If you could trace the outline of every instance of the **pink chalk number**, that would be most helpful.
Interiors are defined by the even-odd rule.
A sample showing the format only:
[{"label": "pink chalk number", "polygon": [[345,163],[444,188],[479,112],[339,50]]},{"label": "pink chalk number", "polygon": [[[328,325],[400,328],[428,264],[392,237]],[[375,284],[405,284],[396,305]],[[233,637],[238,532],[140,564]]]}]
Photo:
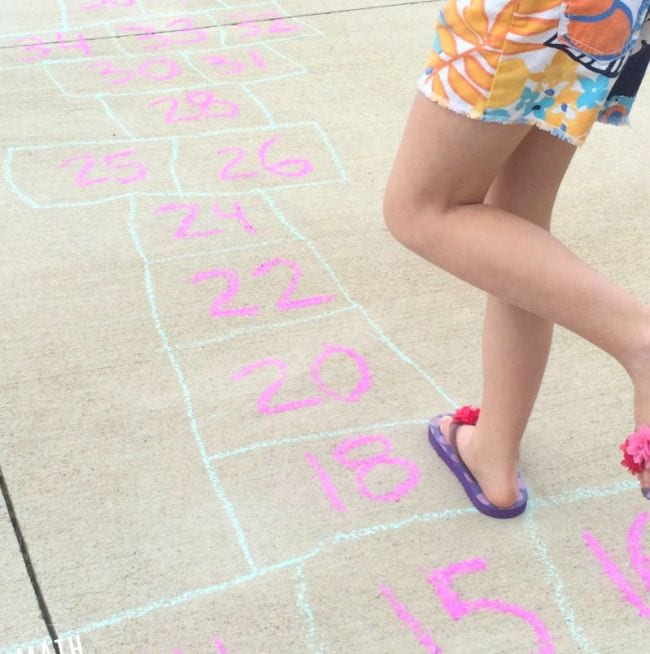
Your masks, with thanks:
[{"label": "pink chalk number", "polygon": [[420,624],[405,605],[400,602],[391,588],[385,585],[381,585],[379,591],[387,599],[396,616],[415,636],[420,644],[431,654],[442,654],[442,651],[433,640],[430,634],[422,628]]},{"label": "pink chalk number", "polygon": [[[25,51],[31,56],[20,59],[26,63],[35,63],[47,58],[52,52],[52,41],[51,37],[46,39],[39,36],[31,36],[18,39],[13,42],[14,46],[27,42],[21,49]],[[90,46],[81,32],[78,33],[76,40],[68,40],[62,33],[56,32],[56,40],[60,49],[78,49],[86,56],[90,56],[91,52]]]},{"label": "pink chalk number", "polygon": [[[230,14],[227,19],[237,21],[235,27],[239,30],[241,38],[249,39],[263,36],[266,33],[270,34],[285,33],[292,33],[300,30],[300,25],[296,23],[290,23],[286,17],[277,12],[258,12],[254,14]],[[270,22],[261,22],[270,20]]]},{"label": "pink chalk number", "polygon": [[207,30],[195,27],[191,18],[179,18],[166,23],[162,28],[139,24],[119,27],[121,32],[131,32],[145,43],[144,49],[153,50],[171,47],[177,48],[182,46],[204,42],[209,40],[209,34]]},{"label": "pink chalk number", "polygon": [[[155,210],[156,214],[180,211],[184,211],[185,215],[181,223],[177,228],[173,237],[174,239],[195,238],[208,237],[224,233],[223,229],[218,228],[210,230],[196,231],[190,231],[190,228],[197,219],[199,215],[199,205],[192,203],[170,203],[172,204],[162,205]],[[233,212],[227,212],[223,211],[217,202],[212,206],[212,211],[219,220],[234,220],[248,233],[254,235],[257,233],[256,229],[249,221],[240,203],[235,203]]]},{"label": "pink chalk number", "polygon": [[[273,163],[268,160],[268,152],[271,146],[279,140],[281,136],[274,136],[263,143],[258,152],[259,161],[265,169],[278,176],[299,178],[308,175],[313,172],[313,165],[307,159],[289,158]],[[235,146],[219,149],[216,154],[232,152],[237,153],[221,169],[219,173],[219,180],[238,180],[258,176],[258,171],[252,170],[235,172],[234,168],[240,164],[246,158],[246,151],[242,148]]]},{"label": "pink chalk number", "polygon": [[[297,262],[281,258],[276,258],[263,263],[252,272],[253,276],[258,277],[266,274],[273,268],[277,266],[284,266],[292,270],[293,275],[289,285],[275,305],[282,311],[304,308],[330,302],[336,298],[332,295],[317,295],[299,299],[290,299],[299,282],[302,274],[300,267]],[[197,272],[190,280],[195,284],[219,277],[227,280],[228,284],[226,290],[219,295],[213,302],[210,313],[212,317],[235,316],[247,316],[258,315],[259,307],[245,307],[238,309],[224,309],[223,306],[229,302],[239,293],[240,287],[239,277],[235,271],[228,269],[211,269],[213,270]]]},{"label": "pink chalk number", "polygon": [[444,568],[434,569],[428,577],[428,581],[432,586],[443,606],[453,620],[457,621],[474,613],[484,610],[502,614],[510,614],[527,623],[534,631],[539,647],[536,654],[550,654],[555,651],[549,632],[536,614],[515,604],[508,603],[498,599],[463,600],[452,588],[452,581],[454,577],[485,570],[487,566],[484,560],[479,558],[462,561]]},{"label": "pink chalk number", "polygon": [[[619,568],[605,551],[598,539],[590,531],[584,531],[582,535],[586,546],[592,553],[600,564],[607,578],[620,592],[624,600],[636,609],[641,618],[650,619],[650,607],[637,593]],[[627,537],[628,552],[633,569],[645,586],[646,590],[650,591],[650,558],[643,553],[642,544],[642,534],[650,515],[646,512],[640,512],[630,526]]]},{"label": "pink chalk number", "polygon": [[312,452],[305,453],[305,458],[318,476],[324,491],[334,509],[338,512],[345,512],[346,510],[345,506],[337,491],[335,486],[331,478]]},{"label": "pink chalk number", "polygon": [[246,316],[257,315],[259,312],[259,307],[247,306],[236,309],[225,309],[221,307],[232,300],[239,293],[240,287],[239,278],[235,272],[231,270],[227,270],[213,269],[213,270],[196,273],[192,278],[192,283],[198,284],[211,279],[218,278],[223,278],[227,280],[227,287],[213,302],[210,313],[212,317],[225,316]]},{"label": "pink chalk number", "polygon": [[[396,502],[417,487],[420,479],[420,471],[416,464],[405,459],[388,456],[393,450],[393,444],[385,435],[364,435],[359,437],[344,441],[338,445],[333,454],[338,463],[355,472],[359,493],[372,501],[381,502]],[[382,494],[371,493],[366,484],[366,480],[368,476],[376,467],[381,465],[399,467],[408,473],[407,478],[392,490]],[[383,447],[379,454],[357,459],[346,456],[350,451],[373,443],[380,443]]]},{"label": "pink chalk number", "polygon": [[[271,415],[301,409],[306,407],[319,405],[326,401],[327,397],[343,402],[356,402],[371,388],[371,377],[366,363],[362,356],[352,349],[334,345],[328,345],[312,364],[310,369],[314,385],[328,397],[314,396],[271,406],[270,403],[285,383],[288,375],[288,369],[286,364],[282,359],[270,358],[257,361],[245,366],[231,376],[231,380],[236,381],[240,380],[258,370],[267,367],[275,367],[280,375],[263,391],[258,400],[257,405],[258,412],[267,415]],[[346,395],[337,392],[324,385],[320,377],[320,369],[326,361],[336,354],[343,354],[355,362],[359,376],[359,380],[354,388]]]},{"label": "pink chalk number", "polygon": [[96,184],[111,182],[122,184],[129,184],[144,179],[148,176],[148,169],[141,163],[130,159],[135,152],[131,149],[108,154],[103,157],[103,166],[111,171],[124,170],[130,170],[133,174],[120,176],[116,174],[98,177],[91,177],[91,172],[96,165],[97,158],[89,154],[83,154],[71,157],[60,163],[57,167],[62,168],[67,167],[74,162],[80,161],[84,163],[75,178],[75,184],[80,187],[87,187]]},{"label": "pink chalk number", "polygon": [[[405,459],[388,456],[393,450],[393,443],[385,436],[381,434],[368,434],[342,441],[334,450],[333,457],[341,465],[353,471],[357,482],[357,487],[359,494],[372,501],[379,502],[398,502],[403,497],[417,487],[420,479],[420,471],[416,464]],[[368,475],[380,465],[395,466],[404,469],[408,474],[407,478],[390,491],[381,494],[377,494],[370,491],[366,482]],[[318,476],[324,491],[334,509],[340,513],[346,510],[332,480],[313,453],[309,452],[304,456]],[[359,458],[352,458],[347,456],[352,450],[376,443],[382,444],[382,450],[376,454]]]},{"label": "pink chalk number", "polygon": [[292,296],[298,285],[302,276],[302,272],[300,267],[297,262],[282,258],[275,258],[259,265],[252,273],[254,277],[258,277],[266,275],[275,267],[282,266],[289,268],[292,272],[292,277],[287,288],[277,302],[277,307],[282,311],[309,307],[331,302],[336,298],[332,295],[316,295],[300,299],[292,299]]},{"label": "pink chalk number", "polygon": [[253,65],[238,59],[233,59],[220,55],[207,55],[201,58],[211,66],[218,69],[220,74],[225,75],[235,75],[243,73],[249,68],[253,67],[261,69],[267,67],[266,61],[262,57],[255,49],[248,52],[248,57]]},{"label": "pink chalk number", "polygon": [[[165,123],[172,124],[182,122],[209,119],[231,119],[239,117],[240,109],[238,105],[227,99],[217,97],[209,91],[192,91],[185,94],[182,100],[196,112],[183,115],[179,115],[178,111],[181,101],[174,97],[165,97],[154,100],[147,105],[151,107],[168,103],[170,107],[165,114]],[[215,109],[220,106],[224,108],[220,111],[210,110]]]},{"label": "pink chalk number", "polygon": [[[455,563],[444,568],[435,569],[429,574],[428,581],[432,586],[444,608],[453,620],[457,621],[479,611],[490,611],[500,614],[508,614],[520,619],[529,625],[535,633],[538,647],[535,654],[552,654],[555,650],[550,634],[543,623],[535,613],[520,606],[497,599],[463,600],[452,587],[453,578],[487,569],[484,559],[475,558]],[[430,634],[424,630],[406,606],[398,601],[392,589],[382,584],[379,592],[386,597],[399,621],[411,631],[421,645],[431,654],[442,654],[442,650],[433,640]]]},{"label": "pink chalk number", "polygon": [[158,81],[165,81],[176,77],[181,74],[180,67],[174,60],[163,58],[154,58],[143,61],[136,69],[116,69],[111,62],[102,61],[89,64],[92,67],[99,68],[99,74],[110,79],[106,80],[113,85],[122,85],[133,81],[140,77],[151,80]]}]

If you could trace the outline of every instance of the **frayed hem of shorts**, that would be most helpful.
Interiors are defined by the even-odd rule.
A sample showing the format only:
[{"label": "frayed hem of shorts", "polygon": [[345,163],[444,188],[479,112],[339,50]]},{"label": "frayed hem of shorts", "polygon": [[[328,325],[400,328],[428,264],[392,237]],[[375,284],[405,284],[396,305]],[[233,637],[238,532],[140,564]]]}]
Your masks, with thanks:
[{"label": "frayed hem of shorts", "polygon": [[504,121],[489,117],[482,111],[471,109],[465,111],[451,106],[449,100],[432,92],[428,87],[422,85],[418,85],[419,90],[430,100],[460,115],[483,122],[500,124],[505,126],[510,125],[522,124],[534,126],[576,147],[580,147],[585,144],[585,138],[577,137],[567,134],[543,121],[533,118],[522,118],[518,120],[509,119],[508,121]]}]

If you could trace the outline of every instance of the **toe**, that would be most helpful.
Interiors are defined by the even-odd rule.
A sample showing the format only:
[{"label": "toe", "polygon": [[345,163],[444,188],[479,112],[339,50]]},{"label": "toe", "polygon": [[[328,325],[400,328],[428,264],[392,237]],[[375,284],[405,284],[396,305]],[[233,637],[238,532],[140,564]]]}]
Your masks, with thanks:
[{"label": "toe", "polygon": [[446,416],[440,419],[440,429],[445,438],[448,440],[449,433],[452,420],[452,416]]}]

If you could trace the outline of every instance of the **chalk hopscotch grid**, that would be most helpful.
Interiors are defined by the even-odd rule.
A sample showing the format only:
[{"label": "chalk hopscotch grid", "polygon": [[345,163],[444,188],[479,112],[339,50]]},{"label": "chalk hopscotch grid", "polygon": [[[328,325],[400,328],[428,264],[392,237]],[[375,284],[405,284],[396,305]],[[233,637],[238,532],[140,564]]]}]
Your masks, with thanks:
[{"label": "chalk hopscotch grid", "polygon": [[[296,589],[298,606],[306,617],[309,628],[308,636],[312,652],[317,647],[313,613],[306,597],[303,568],[304,563],[321,552],[327,544],[371,536],[393,529],[400,529],[414,522],[442,520],[461,516],[476,512],[474,508],[464,509],[450,509],[440,512],[416,515],[400,521],[333,535],[303,556],[262,568],[256,569],[248,552],[246,557],[251,567],[251,573],[223,583],[187,592],[170,599],[151,603],[143,607],[118,613],[102,621],[62,634],[60,638],[67,638],[115,624],[159,608],[172,606],[212,592],[218,592],[237,584],[244,583],[275,570],[293,567],[295,576],[299,581]],[[548,553],[547,545],[541,539],[532,509],[526,516],[525,525],[537,556],[547,569],[547,583],[555,589],[555,601],[581,651],[592,651],[581,627],[577,626],[574,615],[567,603],[562,591],[563,583]],[[215,489],[228,513],[245,556],[248,548],[234,511],[222,487],[210,461],[237,455],[256,448],[278,446],[291,442],[313,440],[337,433],[309,435],[295,439],[281,439],[277,441],[258,443],[247,448],[214,455],[209,457],[197,431],[195,435],[202,459]],[[621,493],[636,488],[636,482],[627,482],[601,487],[593,486],[563,493],[555,498],[538,499],[531,495],[530,509],[587,501],[593,498]],[[119,197],[129,197],[131,204],[129,227],[136,248],[143,259],[146,284],[149,291],[148,263],[139,243],[135,228],[135,192]],[[168,354],[182,386],[189,419],[195,422],[188,390],[171,348]],[[355,303],[355,307],[360,308],[379,339],[404,359],[408,359],[381,331],[379,327],[361,307]],[[155,300],[152,295],[151,309],[155,324],[159,325]],[[434,381],[427,377],[445,398],[457,407]],[[318,251],[307,238],[299,237],[309,243],[316,255]],[[5,160],[5,172],[9,171],[10,157]],[[331,270],[322,257],[318,256],[324,265]],[[23,643],[21,647],[28,647],[31,643]],[[34,640],[31,645],[42,642]],[[179,187],[179,194],[185,195]],[[254,5],[246,5],[247,10]],[[159,140],[153,138],[140,140]],[[110,201],[114,198],[99,201]],[[99,203],[94,201],[85,204]]]},{"label": "chalk hopscotch grid", "polygon": [[[312,622],[313,620],[313,613],[311,613],[311,608],[308,608],[307,611],[309,614],[310,612],[312,616]],[[558,577],[556,580],[556,592],[558,588],[557,579],[559,579]],[[549,559],[549,561],[547,563],[547,567],[552,564]],[[368,530],[363,530],[367,533],[375,533],[374,531],[372,532],[368,532]],[[537,550],[539,553],[539,542],[538,544]],[[566,614],[567,613],[563,612],[563,615],[565,615],[565,620],[566,618]],[[576,635],[573,630],[572,633],[574,633],[574,637],[576,637]],[[582,644],[580,645],[584,645],[584,641],[580,643]],[[305,609],[303,606],[303,611],[305,611]],[[311,638],[312,641],[313,639],[313,637],[309,637]],[[205,454],[205,452],[202,452],[202,454]],[[233,517],[234,515],[234,510],[233,512]],[[534,526],[534,522],[530,524],[533,524]],[[222,497],[222,501],[224,501],[223,499]],[[344,536],[341,537],[344,538]],[[557,596],[557,591],[556,594]]]},{"label": "chalk hopscotch grid", "polygon": [[[233,510],[231,520],[234,518],[236,521],[236,518],[234,512],[234,508]],[[224,502],[224,505],[227,501],[227,499],[222,496],[222,502]],[[245,541],[243,545],[242,546],[244,550],[246,548]],[[155,308],[156,307],[152,306],[152,310],[155,310]],[[203,448],[202,454],[204,455],[205,453]],[[133,222],[132,221],[131,224],[131,228],[133,224]],[[202,442],[201,444],[200,442],[200,450],[201,448]],[[240,544],[242,544],[242,542],[240,539]],[[134,218],[131,218],[131,222],[133,219]],[[243,534],[241,536],[243,539]],[[219,494],[219,491],[216,492]],[[308,610],[311,611],[311,609]],[[252,560],[251,563],[252,565]],[[313,618],[313,613],[312,616]],[[222,488],[221,490],[223,490]],[[133,212],[133,209],[132,210]],[[209,465],[209,462],[208,463]],[[238,535],[239,537],[239,534]],[[304,608],[303,609],[304,611]]]},{"label": "chalk hopscotch grid", "polygon": [[[541,539],[532,514],[527,519],[527,532],[534,546],[534,552],[542,562],[547,572],[547,582],[554,582],[554,600],[573,637],[582,651],[592,652],[581,627],[577,626],[577,621],[562,591],[563,582],[556,569],[545,544]],[[365,528],[351,532],[335,534],[321,543],[316,553],[320,552],[327,542],[337,543],[366,536],[372,536],[391,529],[400,528],[419,520],[419,515],[392,523]],[[310,240],[303,235],[293,226],[275,203],[270,192],[264,191],[266,195],[293,234],[308,243],[314,253],[337,281],[337,285],[344,296],[351,302],[352,301],[333,271]],[[420,370],[419,366],[396,347],[364,310],[364,315],[381,341],[390,345],[392,350],[405,361]],[[462,516],[477,511],[473,507],[469,509],[453,509],[431,514],[436,520]],[[441,395],[457,408],[456,404],[448,398],[443,389],[426,373],[422,371]],[[314,645],[315,636],[310,627],[309,638],[310,647]],[[301,606],[302,610],[313,617],[313,609]],[[214,460],[218,457],[209,457],[208,461]],[[257,449],[259,445],[252,445],[252,449]],[[300,565],[306,560],[301,558]],[[151,300],[155,305],[155,296]]]}]

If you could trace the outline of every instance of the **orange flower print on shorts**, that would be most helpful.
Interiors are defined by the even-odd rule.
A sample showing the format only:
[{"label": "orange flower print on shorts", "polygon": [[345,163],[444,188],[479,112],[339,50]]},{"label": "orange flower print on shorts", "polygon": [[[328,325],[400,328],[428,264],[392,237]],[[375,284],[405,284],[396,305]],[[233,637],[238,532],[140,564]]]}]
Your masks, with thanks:
[{"label": "orange flower print on shorts", "polygon": [[488,122],[535,125],[574,145],[582,146],[594,123],[629,124],[629,114],[650,59],[650,0],[448,0],[439,14],[433,45],[425,71],[418,83],[419,89],[428,97],[456,112]]}]

